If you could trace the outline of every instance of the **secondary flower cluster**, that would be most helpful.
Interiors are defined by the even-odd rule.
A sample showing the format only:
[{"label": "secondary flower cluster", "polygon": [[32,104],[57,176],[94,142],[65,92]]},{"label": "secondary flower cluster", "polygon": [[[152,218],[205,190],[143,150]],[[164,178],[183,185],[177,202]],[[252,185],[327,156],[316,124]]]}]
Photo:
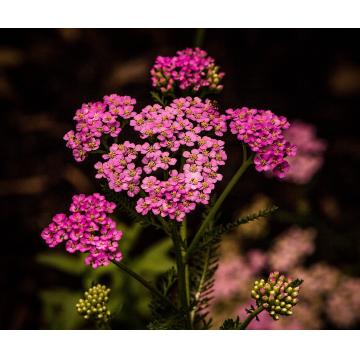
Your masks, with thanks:
[{"label": "secondary flower cluster", "polygon": [[290,168],[285,178],[288,181],[299,184],[305,184],[309,182],[314,175],[322,166],[324,159],[324,152],[326,149],[326,143],[324,140],[317,138],[315,126],[299,121],[294,121],[291,125],[284,133],[285,139],[293,143],[297,146],[297,156],[288,160]]},{"label": "secondary flower cluster", "polygon": [[230,128],[232,133],[237,135],[238,139],[246,143],[252,151],[256,153],[254,160],[256,170],[260,172],[264,171],[269,172],[280,178],[284,177],[289,168],[289,164],[285,159],[289,156],[296,156],[296,146],[284,139],[283,130],[289,128],[290,124],[285,117],[276,115],[270,111],[251,109],[244,107],[240,109],[229,109],[226,111],[230,118]]},{"label": "secondary flower cluster", "polygon": [[[110,188],[117,192],[126,191],[129,196],[135,196],[142,190],[145,195],[138,199],[136,209],[141,214],[145,215],[150,211],[154,214],[182,221],[186,214],[193,210],[198,203],[208,204],[210,196],[216,182],[222,179],[222,175],[218,173],[219,166],[224,165],[227,157],[224,149],[224,142],[206,135],[202,136],[203,132],[212,132],[221,137],[226,130],[225,116],[221,116],[208,99],[205,103],[198,98],[187,97],[174,100],[169,106],[163,108],[158,104],[146,107],[129,122],[139,134],[142,139],[148,139],[152,142],[146,142],[141,145],[128,142],[112,145],[108,154],[103,155],[104,162],[99,162],[94,165],[97,170],[96,178],[107,178]],[[165,179],[159,179],[152,174],[159,169],[166,170]],[[175,163],[179,165],[177,169],[170,169]],[[180,165],[177,159],[181,158]]]},{"label": "secondary flower cluster", "polygon": [[306,257],[310,255],[314,252],[315,248],[314,240],[316,236],[316,231],[312,228],[304,229],[297,227],[292,227],[282,234],[278,236],[274,245],[268,253],[268,261],[270,268],[276,269],[287,272],[302,261]]},{"label": "secondary flower cluster", "polygon": [[292,315],[292,309],[294,305],[296,305],[298,300],[299,286],[294,286],[292,281],[284,276],[279,274],[279,272],[274,272],[269,275],[268,281],[262,279],[259,281],[255,281],[251,295],[256,301],[259,307],[261,304],[275,320],[279,320],[280,315]]},{"label": "secondary flower cluster", "polygon": [[117,137],[121,130],[118,117],[127,119],[134,115],[133,110],[136,100],[128,96],[121,96],[114,94],[109,96],[104,96],[103,101],[92,103],[83,104],[81,108],[77,110],[74,119],[77,122],[75,131],[72,130],[65,134],[64,139],[67,141],[66,146],[73,150],[73,155],[76,161],[82,161],[86,158],[87,153],[98,149],[100,145],[102,135],[106,134],[112,137]]},{"label": "secondary flower cluster", "polygon": [[79,314],[84,317],[84,319],[88,320],[90,319],[103,322],[108,322],[110,318],[111,312],[107,309],[108,295],[111,290],[104,285],[99,284],[94,286],[87,290],[84,294],[84,300],[82,297],[75,306]]},{"label": "secondary flower cluster", "polygon": [[164,93],[173,91],[177,85],[182,90],[190,90],[197,91],[203,88],[218,91],[224,87],[219,83],[225,74],[223,72],[219,72],[219,67],[215,65],[214,59],[208,56],[207,52],[198,48],[188,48],[177,52],[176,56],[168,57],[158,56],[153,67],[150,72],[152,76],[152,85],[160,89],[160,91]]},{"label": "secondary flower cluster", "polygon": [[87,265],[91,264],[93,268],[104,265],[108,265],[112,259],[118,261],[123,257],[121,253],[118,249],[118,243],[122,236],[122,232],[116,229],[116,224],[107,214],[112,213],[117,205],[107,201],[104,196],[94,192],[94,194],[87,196],[83,194],[73,196],[71,205],[69,209],[71,214],[68,216],[62,212],[53,217],[53,222],[42,231],[41,235],[49,247],[54,247],[65,241],[66,250],[71,253],[78,251],[83,253],[87,251],[88,255],[84,261]]}]

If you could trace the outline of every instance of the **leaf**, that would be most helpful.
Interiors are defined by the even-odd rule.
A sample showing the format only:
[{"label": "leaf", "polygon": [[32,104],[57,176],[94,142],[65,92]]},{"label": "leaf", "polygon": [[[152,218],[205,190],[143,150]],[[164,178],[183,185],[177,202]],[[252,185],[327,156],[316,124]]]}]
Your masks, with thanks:
[{"label": "leaf", "polygon": [[290,287],[294,287],[292,288],[300,286],[303,282],[305,280],[299,279],[295,279],[295,280],[291,282],[288,286]]},{"label": "leaf", "polygon": [[47,328],[56,329],[63,329],[63,330],[80,328],[83,321],[82,317],[77,314],[76,311],[75,305],[81,296],[81,292],[74,292],[64,289],[56,289],[52,290],[40,291],[40,298],[42,299],[43,305],[44,317],[47,321]]},{"label": "leaf", "polygon": [[218,250],[221,239],[220,237],[212,238],[212,241],[207,248],[202,247],[198,248],[193,254],[189,262],[191,278],[191,288],[194,289],[193,302],[193,306],[195,309],[195,323],[203,323],[204,326],[210,326],[210,322],[206,322],[206,318],[208,314],[207,309],[212,299],[212,290],[214,283],[214,276],[218,266],[219,257],[218,254]]},{"label": "leaf", "polygon": [[41,264],[55,269],[72,275],[82,275],[86,271],[86,267],[84,263],[83,257],[79,257],[74,255],[70,256],[69,254],[63,254],[46,252],[44,253],[37,254],[36,261]]},{"label": "leaf", "polygon": [[164,96],[154,91],[153,91],[151,92],[150,93],[150,94],[153,100],[163,106],[166,106],[166,101]]},{"label": "leaf", "polygon": [[[241,217],[234,221],[224,225],[224,224],[219,225],[210,230],[205,233],[203,237],[202,246],[208,245],[208,242],[211,241],[211,238],[215,238],[220,236],[225,233],[230,231],[239,226],[259,219],[265,217],[272,215],[278,208],[276,205],[271,207],[252,214]],[[206,241],[206,239],[210,239],[210,240]]]},{"label": "leaf", "polygon": [[122,231],[123,232],[123,236],[120,242],[120,247],[122,252],[124,256],[128,256],[127,255],[134,246],[142,230],[142,226],[138,223],[134,223],[130,226],[128,226],[117,223],[117,229]]},{"label": "leaf", "polygon": [[172,247],[171,239],[167,239],[156,243],[150,247],[132,263],[132,268],[136,271],[143,273],[152,273],[159,274],[164,272],[168,269],[174,264],[173,260],[169,257],[169,251]]},{"label": "leaf", "polygon": [[225,320],[222,325],[221,324],[220,330],[239,330],[241,324],[239,316],[236,316],[238,317],[234,320],[230,318]]},{"label": "leaf", "polygon": [[[150,305],[151,312],[152,316],[152,320],[148,326],[149,329],[156,330],[154,329],[161,330],[159,329],[168,330],[183,329],[185,325],[184,322],[184,315],[180,311],[176,311],[165,302],[160,299],[152,295],[152,299]],[[171,301],[172,290],[174,289],[177,282],[177,276],[176,271],[174,267],[172,267],[162,275],[160,277],[156,283],[156,287],[161,293],[163,295]]]}]

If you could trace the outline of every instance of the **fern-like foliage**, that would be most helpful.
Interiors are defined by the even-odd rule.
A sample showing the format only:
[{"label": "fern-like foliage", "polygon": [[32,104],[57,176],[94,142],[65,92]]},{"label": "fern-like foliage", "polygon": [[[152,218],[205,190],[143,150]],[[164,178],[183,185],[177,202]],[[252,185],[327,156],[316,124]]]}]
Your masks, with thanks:
[{"label": "fern-like foliage", "polygon": [[211,327],[211,321],[207,320],[208,311],[207,310],[212,298],[212,294],[214,282],[214,276],[218,266],[219,256],[219,251],[218,251],[221,239],[220,237],[212,238],[212,242],[206,247],[200,247],[196,250],[194,252],[189,262],[191,279],[192,297],[192,305],[194,313],[194,321],[195,327],[206,329]]},{"label": "fern-like foliage", "polygon": [[154,91],[150,92],[152,99],[156,102],[163,106],[166,106],[167,104],[167,102],[165,96],[162,94],[160,94]]},{"label": "fern-like foliage", "polygon": [[299,279],[297,278],[288,285],[289,286],[294,288],[300,286],[304,281],[303,279]]},{"label": "fern-like foliage", "polygon": [[259,211],[259,212],[242,217],[230,223],[213,226],[205,233],[189,260],[191,278],[192,298],[192,305],[195,310],[195,322],[198,327],[206,328],[210,326],[206,318],[208,314],[207,309],[212,298],[212,290],[214,283],[214,276],[218,266],[219,254],[218,250],[220,245],[221,237],[224,233],[230,231],[240,225],[245,224],[270,215],[274,213],[278,208],[275,206]]},{"label": "fern-like foliage", "polygon": [[219,237],[225,233],[231,231],[237,227],[244,224],[272,215],[274,212],[278,210],[278,206],[272,206],[272,207],[265,209],[259,211],[259,212],[244,216],[239,218],[232,222],[225,224],[221,224],[212,228],[205,233],[202,240],[200,246],[204,247],[208,245],[214,240],[212,239]]},{"label": "fern-like foliage", "polygon": [[225,320],[222,325],[221,324],[220,330],[240,330],[240,326],[241,324],[239,316],[237,316],[237,317],[235,320],[230,318]]},{"label": "fern-like foliage", "polygon": [[[152,295],[152,299],[150,303],[150,308],[151,312],[152,320],[148,326],[148,329],[153,330],[170,330],[183,329],[185,325],[184,322],[184,315],[179,311],[177,311],[168,304],[163,302],[160,298]],[[174,302],[176,296],[176,292],[177,276],[175,268],[171,268],[159,278],[156,284],[156,288],[167,298],[171,301]]]}]

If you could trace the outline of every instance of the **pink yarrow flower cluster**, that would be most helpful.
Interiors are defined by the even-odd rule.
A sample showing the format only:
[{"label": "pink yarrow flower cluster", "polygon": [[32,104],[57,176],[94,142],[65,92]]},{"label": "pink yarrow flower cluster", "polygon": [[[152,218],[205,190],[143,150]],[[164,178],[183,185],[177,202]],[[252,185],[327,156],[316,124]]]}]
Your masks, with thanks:
[{"label": "pink yarrow flower cluster", "polygon": [[[164,108],[157,104],[146,107],[129,122],[139,134],[141,138],[152,140],[141,145],[126,141],[122,144],[115,144],[110,148],[110,152],[102,157],[105,161],[96,163],[97,177],[107,179],[110,188],[117,192],[126,191],[129,196],[135,196],[142,191],[142,195],[137,201],[136,210],[143,215],[151,212],[155,215],[159,215],[180,221],[200,203],[207,205],[216,182],[222,179],[222,175],[218,172],[219,166],[224,165],[227,157],[224,148],[224,142],[204,134],[222,136],[226,129],[226,116],[221,116],[208,99],[204,102],[198,98],[187,97],[174,100],[170,105]],[[156,177],[155,172],[159,169],[164,170],[166,179]],[[178,164],[177,170],[171,167]],[[179,163],[178,158],[183,158]]]},{"label": "pink yarrow flower cluster", "polygon": [[60,213],[54,216],[52,223],[42,231],[41,236],[51,249],[64,241],[66,249],[69,253],[80,252],[89,254],[85,259],[85,263],[95,268],[108,265],[111,260],[121,261],[122,255],[118,248],[118,243],[122,236],[122,232],[116,229],[116,223],[107,214],[112,213],[117,205],[106,200],[104,196],[94,192],[94,194],[87,196],[83,194],[73,196],[69,210],[71,215]]},{"label": "pink yarrow flower cluster", "polygon": [[128,96],[121,96],[113,94],[109,96],[104,96],[103,101],[83,104],[81,108],[77,110],[74,119],[76,122],[76,128],[65,134],[64,139],[68,148],[72,149],[75,160],[80,162],[84,160],[89,152],[99,149],[101,141],[101,137],[106,134],[114,138],[118,136],[121,130],[119,118],[128,119],[134,115],[133,109],[136,100]]},{"label": "pink yarrow flower cluster", "polygon": [[188,48],[182,51],[178,51],[174,57],[168,57],[158,56],[153,67],[150,72],[152,76],[152,86],[159,88],[163,93],[173,91],[177,85],[182,90],[190,90],[197,91],[203,88],[208,88],[212,90],[220,90],[224,87],[219,84],[225,74],[223,72],[219,72],[219,67],[215,65],[214,59],[208,56],[207,52],[198,48]]},{"label": "pink yarrow flower cluster", "polygon": [[284,138],[283,130],[289,128],[290,124],[285,117],[276,115],[269,110],[265,111],[244,107],[239,109],[229,109],[225,112],[229,115],[230,121],[230,129],[233,134],[236,134],[238,139],[246,143],[255,154],[254,161],[256,170],[260,172],[264,171],[270,173],[279,178],[284,178],[289,168],[289,162],[285,159],[296,155],[296,146],[292,144]]}]

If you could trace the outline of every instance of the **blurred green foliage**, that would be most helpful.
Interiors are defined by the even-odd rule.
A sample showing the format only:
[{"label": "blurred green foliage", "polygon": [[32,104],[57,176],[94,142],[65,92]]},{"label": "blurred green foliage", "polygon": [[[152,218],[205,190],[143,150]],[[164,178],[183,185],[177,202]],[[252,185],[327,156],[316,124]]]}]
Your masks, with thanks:
[{"label": "blurred green foliage", "polygon": [[[111,288],[109,306],[112,312],[114,323],[128,324],[128,328],[145,328],[141,321],[147,321],[150,315],[148,306],[150,299],[148,291],[114,265],[94,269],[84,264],[85,254],[79,256],[53,250],[41,253],[37,257],[37,261],[45,267],[55,269],[63,274],[74,278],[74,283],[78,280],[83,288],[76,289],[60,288],[56,286],[52,289],[48,289],[41,291],[40,295],[43,306],[43,314],[46,324],[44,324],[47,329],[77,329],[87,327],[86,322],[75,312],[75,305],[84,290],[91,286],[100,282]],[[131,269],[143,276],[149,281],[155,281],[158,276],[175,265],[169,253],[172,245],[170,238],[163,238],[158,240],[139,253],[133,251],[139,238],[142,234],[142,227],[138,223],[130,226],[118,221],[118,228],[124,232],[120,245],[124,260]]]}]

